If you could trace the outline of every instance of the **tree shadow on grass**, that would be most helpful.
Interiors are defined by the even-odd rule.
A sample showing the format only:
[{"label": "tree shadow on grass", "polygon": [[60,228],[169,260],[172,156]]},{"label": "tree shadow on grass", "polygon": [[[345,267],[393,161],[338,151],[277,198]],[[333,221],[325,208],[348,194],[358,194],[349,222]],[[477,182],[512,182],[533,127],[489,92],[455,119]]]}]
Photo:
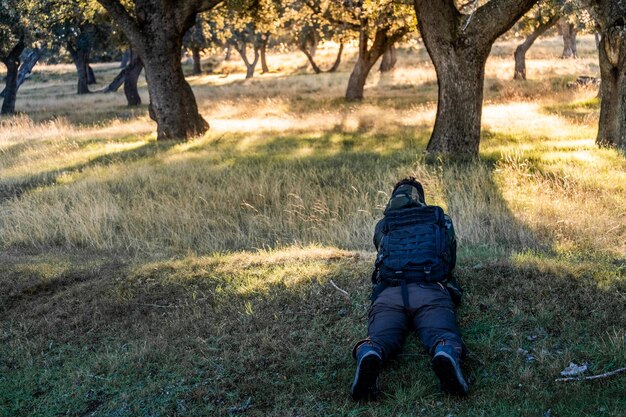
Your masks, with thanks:
[{"label": "tree shadow on grass", "polygon": [[152,157],[159,152],[165,151],[178,144],[178,142],[170,141],[161,142],[151,141],[138,147],[132,149],[109,153],[90,159],[89,161],[52,170],[41,173],[24,178],[4,178],[0,183],[0,204],[7,201],[21,197],[24,194],[32,190],[55,185],[60,177],[69,174],[80,173],[84,170],[98,166],[104,166],[118,164],[126,164]]},{"label": "tree shadow on grass", "polygon": [[[593,373],[607,370],[626,360],[623,344],[623,284],[601,289],[590,274],[577,271],[575,266],[541,262],[501,262],[481,269],[463,268],[459,272],[467,278],[465,302],[459,315],[465,340],[474,355],[464,369],[472,381],[470,397],[462,402],[439,394],[438,384],[420,347],[405,346],[405,353],[382,371],[381,386],[386,395],[378,404],[365,405],[351,402],[348,395],[355,365],[349,353],[354,342],[365,336],[371,257],[330,249],[297,248],[291,251],[249,252],[139,264],[129,269],[104,266],[91,274],[89,286],[66,271],[53,292],[37,293],[25,288],[23,294],[1,318],[5,332],[23,343],[3,352],[4,373],[15,383],[13,395],[34,400],[39,389],[38,407],[86,409],[94,397],[101,400],[97,410],[110,413],[125,402],[131,415],[136,411],[171,414],[184,402],[191,415],[225,415],[250,399],[252,415],[348,415],[366,407],[373,416],[409,414],[419,408],[424,415],[455,413],[462,415],[535,415],[549,407],[565,416],[581,410],[591,415],[603,406],[609,415],[620,406],[624,383],[617,380],[574,386],[551,382],[570,361],[589,361]],[[19,414],[24,404],[3,397],[5,406]],[[46,363],[45,378],[34,363]],[[350,293],[348,298],[335,289],[329,281]],[[621,331],[618,339],[611,339],[611,333]]]}]

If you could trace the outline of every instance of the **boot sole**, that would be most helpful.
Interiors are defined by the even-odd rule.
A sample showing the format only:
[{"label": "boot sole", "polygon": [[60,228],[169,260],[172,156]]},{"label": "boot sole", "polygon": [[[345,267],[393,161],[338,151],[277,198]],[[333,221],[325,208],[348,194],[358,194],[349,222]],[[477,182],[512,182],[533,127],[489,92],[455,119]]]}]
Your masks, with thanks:
[{"label": "boot sole", "polygon": [[379,390],[377,384],[377,379],[382,366],[382,361],[377,355],[368,355],[363,358],[358,366],[352,386],[351,393],[354,400],[361,400],[369,398],[376,399],[379,393]]},{"label": "boot sole", "polygon": [[450,356],[444,352],[441,352],[433,358],[432,365],[434,371],[441,383],[441,388],[445,393],[463,396],[468,395],[468,386],[458,366]]}]

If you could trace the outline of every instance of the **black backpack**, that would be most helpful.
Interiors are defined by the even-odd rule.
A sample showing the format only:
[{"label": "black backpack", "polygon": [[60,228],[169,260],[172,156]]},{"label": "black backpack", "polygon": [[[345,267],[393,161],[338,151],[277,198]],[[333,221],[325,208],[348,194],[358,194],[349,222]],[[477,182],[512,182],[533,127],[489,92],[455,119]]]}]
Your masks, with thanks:
[{"label": "black backpack", "polygon": [[378,279],[387,282],[398,280],[405,280],[409,282],[440,282],[445,281],[450,271],[450,249],[448,245],[449,240],[443,210],[437,206],[423,206],[390,211],[386,214],[382,240],[379,246],[377,261]]},{"label": "black backpack", "polygon": [[436,206],[426,206],[423,201],[415,198],[415,193],[408,187],[400,187],[392,196],[384,214],[382,233],[382,238],[378,246],[378,254],[376,264],[376,282],[388,285],[396,285],[414,282],[443,282],[448,278],[451,268],[451,254],[449,230],[446,226],[443,208]]}]

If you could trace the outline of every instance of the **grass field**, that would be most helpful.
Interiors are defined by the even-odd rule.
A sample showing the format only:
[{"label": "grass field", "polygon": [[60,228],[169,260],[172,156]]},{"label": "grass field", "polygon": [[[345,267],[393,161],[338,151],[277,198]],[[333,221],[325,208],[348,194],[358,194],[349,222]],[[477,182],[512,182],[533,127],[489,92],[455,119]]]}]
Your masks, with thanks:
[{"label": "grass field", "polygon": [[[487,66],[480,159],[469,163],[424,160],[424,152],[436,111],[437,86],[434,71],[421,44],[400,49],[398,66],[390,75],[371,74],[362,104],[342,100],[355,50],[350,48],[338,73],[314,75],[298,52],[274,53],[269,58],[270,72],[246,81],[240,62],[220,62],[211,74],[189,77],[201,111],[212,126],[208,134],[187,143],[157,143],[146,106],[128,110],[122,93],[75,96],[75,75],[70,65],[40,66],[19,92],[16,117],[0,119],[0,416],[622,416],[626,407],[626,375],[589,382],[553,382],[570,362],[587,363],[590,376],[626,366],[626,160],[623,153],[595,147],[599,103],[594,89],[571,89],[566,85],[580,75],[599,75],[593,37],[580,37],[578,60],[558,60],[561,44],[559,38],[540,39],[527,56],[528,82],[512,82],[514,41],[497,42]],[[457,314],[470,355],[463,368],[471,383],[467,400],[441,395],[427,356],[414,336],[381,376],[384,399],[375,403],[354,403],[348,395],[354,368],[350,347],[365,335],[370,276],[374,255],[370,237],[395,181],[412,174],[425,184],[427,202],[443,206],[455,221],[460,247],[457,275],[466,295]],[[101,86],[118,73],[115,63],[94,66]],[[335,46],[329,45],[318,53],[330,63]],[[348,298],[335,289],[331,281],[349,293]],[[144,81],[139,91],[148,102]]]}]

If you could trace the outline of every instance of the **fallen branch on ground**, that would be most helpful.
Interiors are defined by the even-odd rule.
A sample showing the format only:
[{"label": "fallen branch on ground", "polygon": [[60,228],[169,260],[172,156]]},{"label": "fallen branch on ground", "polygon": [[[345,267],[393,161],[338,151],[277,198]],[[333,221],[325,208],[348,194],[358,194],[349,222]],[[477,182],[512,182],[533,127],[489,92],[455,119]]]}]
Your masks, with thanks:
[{"label": "fallen branch on ground", "polygon": [[346,291],[342,289],[335,284],[333,280],[329,280],[330,284],[337,290],[343,294],[349,299],[350,298],[350,294]]},{"label": "fallen branch on ground", "polygon": [[592,380],[604,378],[612,376],[626,371],[626,367],[621,368],[616,370],[597,375],[590,376],[584,377],[577,377],[561,378],[555,379],[555,382],[560,382],[579,381]]}]

